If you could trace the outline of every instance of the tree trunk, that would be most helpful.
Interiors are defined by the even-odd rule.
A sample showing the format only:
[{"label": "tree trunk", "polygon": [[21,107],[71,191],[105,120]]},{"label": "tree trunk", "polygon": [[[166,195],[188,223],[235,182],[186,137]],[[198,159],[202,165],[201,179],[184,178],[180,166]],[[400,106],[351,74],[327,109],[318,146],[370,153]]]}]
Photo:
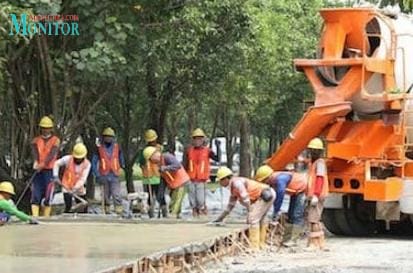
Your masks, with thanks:
[{"label": "tree trunk", "polygon": [[244,111],[241,115],[240,122],[240,176],[246,177],[250,177],[251,173],[251,159],[250,150],[249,135],[250,137],[249,128],[249,121],[246,113]]}]

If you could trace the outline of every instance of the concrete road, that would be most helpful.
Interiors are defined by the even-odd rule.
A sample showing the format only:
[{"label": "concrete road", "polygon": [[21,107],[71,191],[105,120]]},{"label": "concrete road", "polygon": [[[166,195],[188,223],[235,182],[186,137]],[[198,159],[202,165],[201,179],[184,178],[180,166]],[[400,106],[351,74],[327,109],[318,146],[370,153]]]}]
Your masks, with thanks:
[{"label": "concrete road", "polygon": [[228,233],[241,227],[237,225],[223,227],[211,227],[201,223],[188,224],[184,223],[156,224],[142,224],[90,223],[68,222],[62,223],[50,222],[35,226],[24,224],[13,224],[0,227],[0,273],[37,273],[41,272],[54,273],[82,273],[93,272],[114,267],[147,255],[173,247],[181,246],[194,242],[203,242]]}]

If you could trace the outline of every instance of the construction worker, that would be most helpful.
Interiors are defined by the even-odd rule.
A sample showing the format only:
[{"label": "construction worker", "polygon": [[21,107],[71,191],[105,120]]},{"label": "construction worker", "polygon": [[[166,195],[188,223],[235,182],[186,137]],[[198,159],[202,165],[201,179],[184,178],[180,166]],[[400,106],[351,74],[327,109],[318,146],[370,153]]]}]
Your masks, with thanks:
[{"label": "construction worker", "polygon": [[103,185],[103,189],[104,197],[103,195],[105,213],[110,213],[110,199],[113,198],[115,212],[120,216],[123,212],[122,201],[120,191],[120,184],[119,177],[121,168],[124,168],[124,158],[119,145],[115,139],[115,132],[112,128],[108,127],[102,131],[101,138],[97,148],[98,153],[93,156],[92,161],[92,171],[96,179],[97,183]]},{"label": "construction worker", "polygon": [[12,183],[8,181],[0,182],[0,226],[3,225],[9,221],[12,214],[22,221],[27,222],[31,224],[37,224],[40,222],[21,211],[19,211],[11,201],[11,197],[15,195],[14,187]]},{"label": "construction worker", "polygon": [[185,185],[191,181],[187,173],[183,167],[176,158],[175,156],[170,153],[162,153],[156,148],[152,146],[147,146],[143,152],[145,160],[150,161],[153,163],[158,165],[160,173],[162,177],[165,181],[167,185],[170,190],[171,200],[169,207],[170,213],[177,218],[180,218],[181,207],[183,198],[185,193]]},{"label": "construction worker", "polygon": [[[60,143],[59,138],[53,134],[53,129],[54,125],[52,120],[47,115],[41,118],[39,125],[41,134],[32,141],[32,152],[34,159],[33,169],[37,172],[33,178],[31,204],[32,215],[35,217],[39,216],[40,211],[44,217],[49,217],[51,213],[51,202],[54,191],[54,184],[52,181],[53,176],[52,172],[53,166],[57,157]],[[40,210],[42,199],[44,200],[42,209]]]},{"label": "construction worker", "polygon": [[284,244],[287,246],[294,246],[304,229],[304,223],[305,193],[307,186],[307,177],[306,173],[299,173],[290,171],[280,172],[274,172],[272,168],[268,165],[264,165],[259,167],[255,176],[255,180],[269,185],[276,191],[276,198],[273,204],[273,221],[278,221],[280,215],[280,210],[286,193],[290,195],[290,200],[288,212],[288,220],[289,224],[292,224],[291,229],[291,241]]},{"label": "construction worker", "polygon": [[268,226],[266,222],[266,216],[275,198],[275,193],[273,189],[266,185],[247,178],[234,176],[232,171],[226,167],[220,167],[217,172],[217,178],[222,187],[228,187],[231,193],[228,205],[226,209],[222,213],[214,222],[222,222],[225,218],[232,210],[238,201],[247,208],[248,213],[247,220],[247,224],[249,224],[249,238],[252,248],[256,250],[265,246],[266,242],[266,237]]},{"label": "construction worker", "polygon": [[207,215],[207,208],[205,199],[206,193],[206,184],[210,176],[210,159],[216,161],[220,161],[220,153],[219,142],[215,142],[217,149],[217,155],[208,147],[205,144],[205,140],[206,136],[203,130],[197,127],[192,133],[192,145],[187,148],[184,154],[183,164],[192,182],[188,184],[189,201],[192,209],[193,216],[197,217],[200,215]]},{"label": "construction worker", "polygon": [[[154,218],[154,211],[156,203],[155,199],[158,201],[160,208],[163,217],[168,217],[168,211],[165,198],[165,189],[166,185],[161,176],[159,170],[159,166],[149,160],[145,160],[143,153],[143,149],[139,159],[139,164],[142,170],[143,181],[143,185],[144,191],[148,193],[149,197],[148,201],[149,209],[148,214],[150,218]],[[157,142],[158,136],[155,130],[151,129],[145,131],[144,137],[148,147],[154,147],[160,152],[162,152],[162,146]]]},{"label": "construction worker", "polygon": [[[85,145],[81,143],[77,143],[74,147],[71,155],[67,155],[57,160],[54,165],[53,172],[54,181],[62,185],[62,189],[64,197],[65,207],[64,213],[70,213],[72,206],[73,193],[82,198],[86,200],[86,193],[85,184],[87,180],[91,166],[90,161],[86,157],[87,153],[87,149]],[[62,181],[60,183],[59,174],[59,169],[62,167],[66,168],[64,170]],[[82,213],[87,213],[87,207],[83,207],[79,212]],[[76,204],[80,203],[80,200],[75,199]]]},{"label": "construction worker", "polygon": [[321,222],[321,216],[322,214],[324,201],[328,194],[328,181],[326,161],[321,157],[324,149],[323,141],[319,138],[313,138],[308,145],[311,161],[309,171],[309,176],[306,196],[307,194],[306,218],[309,228],[308,247],[310,250],[315,249],[324,249],[324,234]]}]

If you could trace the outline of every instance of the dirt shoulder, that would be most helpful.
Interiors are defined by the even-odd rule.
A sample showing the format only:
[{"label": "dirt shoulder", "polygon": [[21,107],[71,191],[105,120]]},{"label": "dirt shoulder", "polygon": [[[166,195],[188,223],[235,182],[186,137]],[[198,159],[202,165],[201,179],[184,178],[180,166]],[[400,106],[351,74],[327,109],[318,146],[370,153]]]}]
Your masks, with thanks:
[{"label": "dirt shoulder", "polygon": [[338,272],[355,273],[408,272],[413,272],[413,245],[412,238],[351,238],[336,237],[327,239],[328,252],[305,252],[301,248],[291,249],[284,248],[278,252],[270,251],[262,251],[257,254],[226,258],[223,264],[217,265],[210,265],[207,272],[210,273],[274,273],[278,272],[293,273],[336,273]]}]

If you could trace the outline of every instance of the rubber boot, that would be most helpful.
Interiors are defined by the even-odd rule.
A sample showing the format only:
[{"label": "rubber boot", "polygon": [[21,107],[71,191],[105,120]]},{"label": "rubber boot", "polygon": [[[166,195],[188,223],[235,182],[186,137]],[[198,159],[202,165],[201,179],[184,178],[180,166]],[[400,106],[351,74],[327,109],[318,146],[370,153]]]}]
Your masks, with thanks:
[{"label": "rubber boot", "polygon": [[149,218],[153,218],[154,216],[154,210],[155,210],[154,206],[151,206],[148,211],[148,214]]},{"label": "rubber boot", "polygon": [[108,206],[107,204],[105,207],[105,214],[110,214],[111,213],[110,208],[109,204]]},{"label": "rubber boot", "polygon": [[40,208],[38,205],[31,205],[32,216],[34,217],[38,217],[39,216],[39,212]]},{"label": "rubber boot", "polygon": [[166,205],[162,205],[164,206],[161,206],[161,210],[162,216],[163,218],[167,218],[169,217],[168,208]]},{"label": "rubber boot", "polygon": [[251,244],[251,248],[254,250],[259,250],[260,248],[260,228],[259,226],[257,227],[250,227],[249,230],[249,240]]},{"label": "rubber boot", "polygon": [[268,224],[262,224],[260,227],[260,247],[261,249],[265,249],[267,245],[266,241],[267,237]]},{"label": "rubber boot", "polygon": [[307,251],[314,251],[318,249],[320,249],[319,241],[320,235],[318,235],[319,231],[319,227],[317,223],[311,223],[310,234],[309,232],[307,246],[304,250]]},{"label": "rubber boot", "polygon": [[293,226],[293,225],[289,223],[285,223],[284,227],[284,231],[282,241],[285,242],[290,241],[292,236]]},{"label": "rubber boot", "polygon": [[208,210],[206,206],[204,206],[204,208],[199,210],[200,215],[208,216]]},{"label": "rubber boot", "polygon": [[199,217],[199,212],[197,208],[193,208],[192,211],[192,217],[195,218]]},{"label": "rubber boot", "polygon": [[302,228],[301,227],[297,225],[293,225],[292,228],[291,233],[291,235],[290,239],[284,242],[283,245],[287,247],[292,247],[297,246],[297,241],[298,241],[300,237],[302,232]]},{"label": "rubber boot", "polygon": [[121,205],[116,205],[115,208],[115,213],[121,216],[123,212],[123,206]]},{"label": "rubber boot", "polygon": [[46,217],[50,217],[51,213],[51,206],[44,206],[43,209],[43,216]]}]

